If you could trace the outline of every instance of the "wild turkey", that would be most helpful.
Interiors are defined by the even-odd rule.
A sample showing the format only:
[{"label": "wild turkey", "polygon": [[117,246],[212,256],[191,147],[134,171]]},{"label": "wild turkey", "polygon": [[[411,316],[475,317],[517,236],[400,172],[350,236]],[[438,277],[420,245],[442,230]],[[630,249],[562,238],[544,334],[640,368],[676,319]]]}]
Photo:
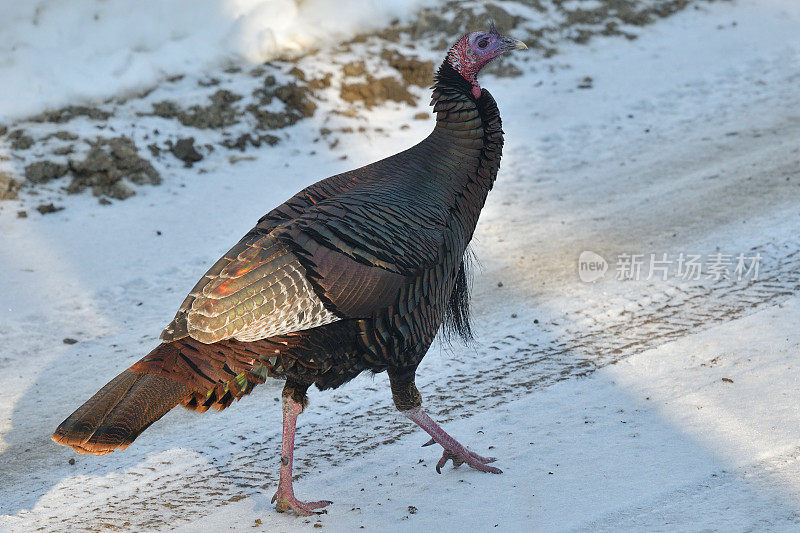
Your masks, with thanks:
[{"label": "wild turkey", "polygon": [[492,29],[487,32],[472,32],[457,40],[436,74],[431,103],[437,116],[434,131],[416,146],[375,163],[321,180],[270,212],[203,276],[186,298],[175,317],[161,335],[162,343],[140,361],[121,373],[72,414],[56,430],[52,439],[81,453],[102,454],[125,448],[145,429],[179,403],[192,410],[223,409],[269,377],[284,378],[282,451],[279,487],[274,497],[277,509],[307,515],[331,502],[300,502],[293,493],[291,473],[296,419],[307,404],[306,390],[314,383],[320,390],[338,387],[363,371],[388,372],[395,406],[445,448],[437,472],[449,460],[486,472],[501,473],[487,464],[495,460],[470,452],[438,426],[421,408],[422,399],[414,383],[415,371],[444,321],[460,334],[469,336],[468,299],[464,254],[499,168],[503,139],[498,108],[490,93],[480,87],[475,77],[484,65],[504,52],[527,46]]}]

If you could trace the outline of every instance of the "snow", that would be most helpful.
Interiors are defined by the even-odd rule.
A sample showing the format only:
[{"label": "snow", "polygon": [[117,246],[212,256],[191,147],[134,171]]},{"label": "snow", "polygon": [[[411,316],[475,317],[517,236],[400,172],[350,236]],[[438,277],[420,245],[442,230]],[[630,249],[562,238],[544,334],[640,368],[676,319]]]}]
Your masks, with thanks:
[{"label": "snow", "polygon": [[594,9],[600,6],[601,2],[598,0],[568,0],[562,3],[562,5],[565,10],[572,11],[581,9],[586,10]]},{"label": "snow", "polygon": [[[311,406],[299,419],[296,458],[298,498],[334,500],[326,515],[306,519],[276,513],[269,501],[276,487],[280,433],[279,383],[268,383],[225,412],[199,415],[176,409],[146,431],[127,451],[97,458],[79,456],[48,441],[51,430],[83,400],[154,345],[158,334],[200,274],[267,210],[316,179],[378,159],[420,140],[431,124],[410,119],[425,107],[389,106],[367,111],[369,123],[390,132],[346,135],[335,149],[307,145],[317,132],[313,118],[291,128],[291,141],[253,152],[255,159],[231,164],[224,153],[212,154],[194,169],[165,168],[165,184],[105,209],[88,197],[67,197],[60,213],[19,219],[14,215],[24,200],[0,205],[0,304],[0,529],[241,530],[367,530],[508,531],[797,530],[800,510],[800,368],[797,364],[800,314],[800,164],[797,74],[800,63],[800,9],[793,0],[742,1],[683,12],[645,29],[637,40],[597,39],[587,46],[564,47],[558,56],[520,60],[521,78],[482,78],[500,105],[507,142],[500,176],[483,212],[473,246],[481,262],[474,285],[477,344],[467,347],[437,343],[421,364],[417,382],[431,416],[477,453],[495,455],[504,474],[493,476],[461,468],[433,472],[440,453],[392,407],[386,375],[362,376],[334,392],[311,391]],[[761,253],[760,281],[616,280],[613,258],[620,253],[715,253]],[[576,260],[588,249],[610,261],[608,274],[593,285],[578,281]],[[160,119],[144,116],[140,121],[151,127]],[[576,88],[589,75],[592,89]]]},{"label": "snow", "polygon": [[395,18],[401,18],[422,5],[422,0],[340,0],[334,3],[323,0],[152,0],[137,2],[134,9],[125,0],[36,0],[32,1],[0,0],[0,77],[4,82],[0,87],[0,120],[17,118],[58,106],[80,104],[143,91],[167,77],[245,61],[256,64],[281,54],[293,54],[321,44],[339,41],[368,30],[382,27]]}]

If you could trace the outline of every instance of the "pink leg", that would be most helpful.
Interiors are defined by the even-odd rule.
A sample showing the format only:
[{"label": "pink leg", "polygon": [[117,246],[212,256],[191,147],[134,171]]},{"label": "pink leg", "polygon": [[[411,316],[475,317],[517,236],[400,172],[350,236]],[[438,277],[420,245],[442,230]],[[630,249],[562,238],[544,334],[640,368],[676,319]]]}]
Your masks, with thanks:
[{"label": "pink leg", "polygon": [[403,414],[422,428],[433,438],[426,446],[435,442],[443,446],[444,452],[436,467],[437,472],[441,474],[441,468],[446,464],[448,460],[452,460],[455,468],[464,463],[477,470],[498,474],[503,472],[499,469],[486,464],[497,460],[491,457],[483,457],[470,451],[448,434],[418,406],[408,410],[403,411]]},{"label": "pink leg", "polygon": [[303,405],[284,395],[283,400],[283,431],[279,487],[271,502],[277,502],[276,509],[279,513],[291,510],[301,516],[307,516],[318,513],[313,510],[330,505],[331,501],[302,502],[296,499],[293,493],[292,480],[292,473],[294,442],[297,416],[303,411]]}]

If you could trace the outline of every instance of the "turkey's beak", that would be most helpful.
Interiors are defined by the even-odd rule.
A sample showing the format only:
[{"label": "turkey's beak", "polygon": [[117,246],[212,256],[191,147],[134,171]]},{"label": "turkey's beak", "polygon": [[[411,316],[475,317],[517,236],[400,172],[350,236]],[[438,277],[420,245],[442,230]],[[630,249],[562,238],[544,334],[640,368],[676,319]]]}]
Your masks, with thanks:
[{"label": "turkey's beak", "polygon": [[524,50],[528,49],[526,44],[520,40],[514,39],[503,35],[503,51],[520,50]]}]

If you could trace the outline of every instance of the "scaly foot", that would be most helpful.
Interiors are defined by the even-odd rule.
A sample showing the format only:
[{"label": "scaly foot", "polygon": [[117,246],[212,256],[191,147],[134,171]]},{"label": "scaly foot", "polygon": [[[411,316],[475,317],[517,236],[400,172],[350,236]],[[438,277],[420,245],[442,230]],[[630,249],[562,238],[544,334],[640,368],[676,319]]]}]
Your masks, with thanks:
[{"label": "scaly foot", "polygon": [[436,466],[437,473],[441,474],[441,468],[446,464],[448,460],[452,460],[454,467],[457,467],[465,463],[472,468],[480,471],[499,474],[503,471],[487,464],[495,461],[496,459],[492,457],[486,458],[476,454],[467,450],[467,454],[463,455],[449,450],[444,450],[443,454]]},{"label": "scaly foot", "polygon": [[[474,453],[462,446],[456,446],[453,450],[445,449],[441,458],[436,465],[436,469],[437,473],[441,474],[441,468],[446,465],[447,461],[451,460],[455,468],[465,463],[472,468],[481,471],[493,473],[497,474],[502,473],[501,469],[486,465],[497,460],[493,457],[484,457]],[[422,446],[427,446],[437,443],[433,438]]]},{"label": "scaly foot", "polygon": [[448,460],[452,460],[455,467],[465,463],[476,470],[498,474],[503,473],[500,469],[486,465],[496,460],[492,458],[483,457],[470,451],[447,433],[427,415],[420,406],[403,411],[404,415],[413,421],[428,433],[433,438],[422,446],[427,446],[437,442],[444,448],[444,452],[436,467],[436,471],[441,474],[441,467],[445,465]]},{"label": "scaly foot", "polygon": [[281,512],[291,511],[300,516],[309,516],[315,514],[321,514],[327,511],[314,511],[327,506],[333,502],[325,500],[314,502],[303,502],[296,499],[293,494],[284,492],[279,489],[275,494],[271,501],[276,504],[276,511]]}]

